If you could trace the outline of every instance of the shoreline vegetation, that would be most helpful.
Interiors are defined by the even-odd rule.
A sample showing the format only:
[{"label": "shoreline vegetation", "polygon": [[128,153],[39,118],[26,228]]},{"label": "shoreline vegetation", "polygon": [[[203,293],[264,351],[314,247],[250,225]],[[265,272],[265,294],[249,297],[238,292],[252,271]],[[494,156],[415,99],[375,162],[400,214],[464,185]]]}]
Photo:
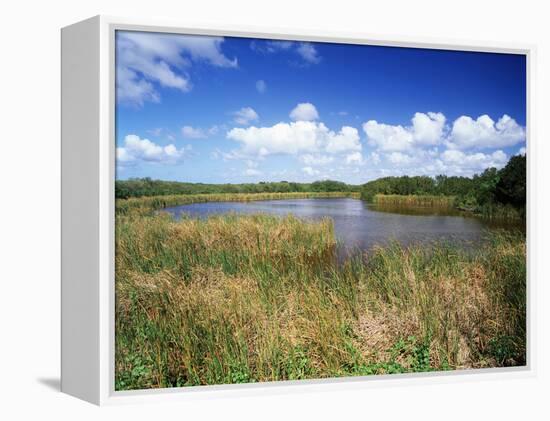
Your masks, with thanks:
[{"label": "shoreline vegetation", "polygon": [[526,156],[517,155],[512,157],[504,168],[498,170],[494,168],[488,168],[483,173],[468,177],[439,175],[435,177],[416,176],[385,177],[365,183],[361,188],[361,198],[367,202],[374,203],[381,201],[387,204],[417,206],[450,207],[450,201],[455,209],[491,219],[525,220],[526,214]]},{"label": "shoreline vegetation", "polygon": [[215,184],[180,182],[176,181],[153,180],[149,178],[137,178],[125,180],[116,180],[115,185],[115,195],[117,199],[124,199],[135,197],[187,195],[216,194],[288,193],[316,193],[339,192],[351,192],[360,193],[360,186],[347,184],[339,181],[327,180],[317,181],[310,183],[303,183],[283,181],[277,182],[268,182],[233,184]]},{"label": "shoreline vegetation", "polygon": [[202,219],[187,217],[178,220],[159,210],[171,206],[210,201],[238,201],[301,198],[354,197],[379,205],[472,210],[489,217],[524,218],[525,212],[525,176],[517,175],[522,163],[516,160],[516,169],[488,170],[476,179],[453,177],[431,179],[439,191],[433,195],[424,177],[387,177],[358,187],[330,181],[307,184],[281,182],[252,185],[198,185],[150,180],[116,181],[115,234],[115,389],[121,390],[402,373],[526,365],[526,238],[523,230],[492,230],[487,233],[483,246],[473,252],[448,242],[404,246],[396,242],[339,260],[332,219],[310,221],[288,216],[223,214]]},{"label": "shoreline vegetation", "polygon": [[116,228],[116,390],[302,379],[525,365],[525,286],[526,278],[525,237],[522,233],[501,231],[488,234],[486,246],[473,254],[447,243],[439,243],[430,247],[414,246],[404,247],[396,243],[350,258],[342,264],[337,262],[337,246],[331,219],[309,222],[293,217],[228,215],[212,216],[203,220],[188,218],[177,221],[162,212],[148,215],[117,215]]},{"label": "shoreline vegetation", "polygon": [[456,208],[456,197],[452,196],[417,195],[391,195],[377,194],[372,198],[372,203],[379,205],[401,206],[408,207],[413,207],[434,208],[451,210]]},{"label": "shoreline vegetation", "polygon": [[311,183],[300,183],[284,181],[237,184],[210,184],[155,180],[147,178],[141,179],[117,180],[115,184],[116,213],[138,212],[143,213],[167,207],[209,201],[235,201],[268,200],[299,198],[316,198],[347,197],[360,198],[369,203],[398,206],[419,207],[431,207],[441,209],[452,209],[491,219],[526,220],[526,157],[518,155],[511,158],[507,165],[500,170],[489,168],[481,174],[469,177],[440,175],[435,177],[417,176],[384,177],[366,183],[360,186],[331,180],[318,181]]},{"label": "shoreline vegetation", "polygon": [[167,195],[144,197],[133,197],[125,199],[116,199],[115,212],[118,215],[124,215],[132,213],[137,214],[146,214],[169,207],[177,206],[196,203],[217,202],[228,202],[239,201],[243,202],[252,201],[274,200],[295,199],[326,198],[335,198],[350,197],[359,199],[361,195],[357,192],[288,192],[286,193],[235,193],[201,194],[191,194]]}]

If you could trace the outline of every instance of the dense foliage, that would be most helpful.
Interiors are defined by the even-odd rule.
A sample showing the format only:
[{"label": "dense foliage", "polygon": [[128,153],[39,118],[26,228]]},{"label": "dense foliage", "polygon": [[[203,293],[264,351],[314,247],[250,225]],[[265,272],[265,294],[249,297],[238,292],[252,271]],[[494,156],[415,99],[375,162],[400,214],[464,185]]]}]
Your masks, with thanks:
[{"label": "dense foliage", "polygon": [[526,201],[526,156],[514,156],[503,169],[489,168],[482,173],[471,178],[458,176],[439,175],[434,178],[426,176],[417,176],[385,177],[367,183],[362,187],[361,196],[364,200],[371,202],[377,194],[392,195],[411,195],[452,196],[456,197],[456,204],[463,209],[486,211],[490,209],[492,213],[496,207],[502,207],[511,206],[523,215],[525,211]]},{"label": "dense foliage", "polygon": [[150,178],[138,178],[126,180],[117,180],[115,189],[116,193],[116,198],[121,199],[132,197],[155,196],[185,194],[211,194],[234,193],[278,193],[301,192],[359,192],[360,186],[349,185],[342,182],[330,180],[317,181],[312,183],[300,183],[284,181],[276,182],[269,182],[234,184],[215,184],[193,183],[171,181],[153,180]]},{"label": "dense foliage", "polygon": [[512,205],[516,207],[525,207],[526,203],[526,174],[527,176],[526,160],[524,156],[513,156],[510,160],[506,167],[501,170],[494,191],[495,197],[499,202]]}]

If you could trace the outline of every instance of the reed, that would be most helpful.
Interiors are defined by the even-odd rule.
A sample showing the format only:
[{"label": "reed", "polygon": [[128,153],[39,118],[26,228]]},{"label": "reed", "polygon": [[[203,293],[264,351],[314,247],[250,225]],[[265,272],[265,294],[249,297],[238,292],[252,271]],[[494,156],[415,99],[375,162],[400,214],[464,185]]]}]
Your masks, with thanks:
[{"label": "reed", "polygon": [[130,213],[137,214],[147,214],[152,211],[174,206],[197,203],[212,202],[241,201],[239,202],[270,200],[295,199],[320,198],[337,198],[346,197],[359,198],[361,193],[355,192],[289,192],[287,193],[233,193],[211,194],[190,194],[153,196],[123,199],[116,199],[115,211],[117,215],[126,215]]},{"label": "reed", "polygon": [[313,378],[514,365],[525,364],[525,237],[520,233],[494,233],[488,237],[485,245],[474,253],[442,243],[430,247],[390,245],[338,263],[334,230],[330,219],[308,222],[293,217],[221,215],[199,220],[187,218],[177,221],[162,213],[144,216],[118,214],[116,222],[116,390]]},{"label": "reed", "polygon": [[383,205],[401,206],[422,207],[432,207],[450,209],[454,208],[456,200],[454,196],[421,195],[390,195],[376,194],[373,199],[373,203]]}]

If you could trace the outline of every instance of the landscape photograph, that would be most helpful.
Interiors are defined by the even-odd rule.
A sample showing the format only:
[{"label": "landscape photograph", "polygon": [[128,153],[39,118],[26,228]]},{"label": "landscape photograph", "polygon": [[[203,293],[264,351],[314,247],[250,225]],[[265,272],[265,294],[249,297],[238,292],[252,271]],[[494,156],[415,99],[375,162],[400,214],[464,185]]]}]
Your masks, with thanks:
[{"label": "landscape photograph", "polygon": [[231,384],[307,380],[516,367],[527,365],[527,163],[526,56],[517,54],[148,32],[118,30],[115,43],[116,90],[115,269],[115,387],[116,391]]}]

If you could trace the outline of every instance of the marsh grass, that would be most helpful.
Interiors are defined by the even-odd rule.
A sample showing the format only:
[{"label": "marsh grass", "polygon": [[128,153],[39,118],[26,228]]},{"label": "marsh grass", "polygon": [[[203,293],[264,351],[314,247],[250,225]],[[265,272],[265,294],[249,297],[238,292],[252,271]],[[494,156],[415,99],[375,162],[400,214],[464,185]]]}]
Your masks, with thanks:
[{"label": "marsh grass", "polygon": [[494,233],[489,235],[485,246],[472,253],[448,244],[402,247],[397,242],[339,263],[333,226],[330,219],[308,222],[292,217],[223,215],[200,219],[185,218],[177,221],[164,214],[140,215],[134,213],[130,216],[118,214],[116,224],[116,390],[380,374],[525,364],[525,239],[521,233]]},{"label": "marsh grass", "polygon": [[516,208],[511,205],[506,205],[499,203],[493,203],[489,202],[483,205],[468,205],[454,196],[432,195],[397,195],[375,194],[372,199],[372,203],[390,211],[395,211],[413,214],[421,214],[427,207],[432,212],[442,211],[443,212],[452,212],[473,215],[486,219],[500,221],[525,221],[525,208]]},{"label": "marsh grass", "polygon": [[423,195],[392,195],[376,194],[373,198],[373,203],[381,205],[385,205],[413,207],[431,207],[449,209],[453,209],[455,205],[456,199],[454,196]]}]

